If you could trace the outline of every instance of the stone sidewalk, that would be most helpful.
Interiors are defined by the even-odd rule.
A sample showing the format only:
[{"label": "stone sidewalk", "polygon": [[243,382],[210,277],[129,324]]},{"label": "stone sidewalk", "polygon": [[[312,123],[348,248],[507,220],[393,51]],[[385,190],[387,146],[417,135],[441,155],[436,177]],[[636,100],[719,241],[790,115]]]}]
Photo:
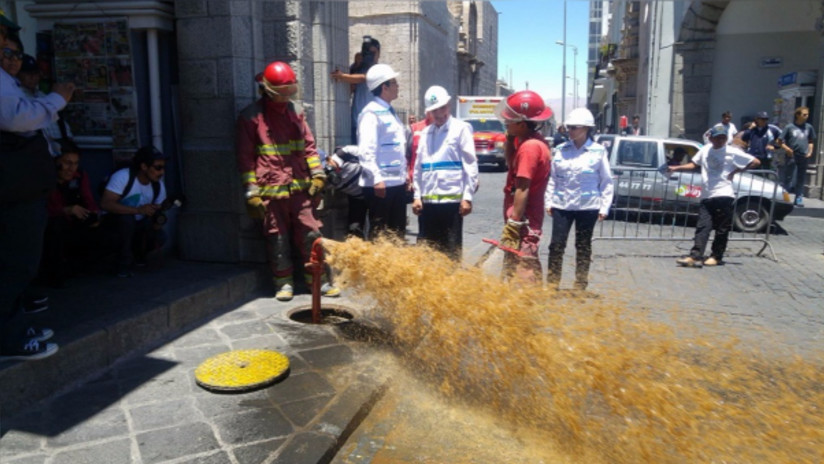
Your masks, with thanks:
[{"label": "stone sidewalk", "polygon": [[[290,312],[311,307],[310,295],[299,295],[290,303],[281,303],[259,294],[257,298],[196,327],[154,350],[119,361],[94,379],[11,417],[3,417],[0,444],[0,462],[7,463],[216,463],[327,463],[381,394],[384,380],[378,369],[369,363],[369,345],[352,338],[345,322],[339,325],[313,325],[290,320]],[[196,386],[193,370],[207,358],[226,351],[252,348],[277,350],[291,359],[288,378],[268,388],[241,394],[215,394]],[[342,297],[333,306],[358,307],[357,303]]]}]

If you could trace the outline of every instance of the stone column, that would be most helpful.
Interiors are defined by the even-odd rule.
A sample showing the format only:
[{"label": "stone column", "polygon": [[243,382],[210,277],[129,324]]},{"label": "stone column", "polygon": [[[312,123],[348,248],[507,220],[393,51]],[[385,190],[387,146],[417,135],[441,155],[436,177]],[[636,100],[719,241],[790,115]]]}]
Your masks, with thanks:
[{"label": "stone column", "polygon": [[673,59],[672,102],[672,111],[670,135],[674,137],[682,136],[694,140],[700,140],[709,123],[709,102],[711,94],[712,71],[715,52],[715,35],[718,22],[730,0],[693,2],[682,23],[680,32]]},{"label": "stone column", "polygon": [[346,43],[347,4],[342,2],[314,2],[258,0],[176,0],[176,8],[181,98],[181,155],[183,159],[183,175],[188,201],[186,212],[180,215],[180,234],[181,254],[184,259],[225,262],[251,261],[262,262],[265,258],[260,225],[246,216],[242,188],[235,163],[234,128],[238,113],[257,98],[257,90],[252,78],[272,60],[286,61],[296,70],[301,88],[301,103],[322,148],[340,131],[340,124],[323,125],[318,129],[318,110],[335,115],[334,121],[349,113],[340,107],[342,98],[323,98],[328,72],[316,63],[331,62],[330,55],[336,51],[328,43]]}]

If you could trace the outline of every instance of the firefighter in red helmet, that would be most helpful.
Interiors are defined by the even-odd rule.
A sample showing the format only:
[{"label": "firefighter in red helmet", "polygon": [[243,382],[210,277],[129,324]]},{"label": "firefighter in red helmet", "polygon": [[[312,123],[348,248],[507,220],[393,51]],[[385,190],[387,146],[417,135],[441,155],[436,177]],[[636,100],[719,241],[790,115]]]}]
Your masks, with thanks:
[{"label": "firefighter in red helmet", "polygon": [[504,264],[504,278],[516,277],[530,282],[540,282],[542,273],[538,253],[544,217],[543,201],[550,171],[550,149],[540,131],[542,124],[552,116],[552,111],[544,102],[542,97],[533,91],[524,90],[514,93],[497,105],[495,112],[506,128],[505,154],[508,167],[508,172],[504,192],[504,219],[505,223],[500,244],[519,250],[522,254],[521,258],[506,252]]},{"label": "firefighter in red helmet", "polygon": [[[305,262],[309,262],[311,245],[320,234],[321,223],[314,215],[313,206],[319,198],[326,180],[315,145],[314,137],[302,114],[290,99],[298,91],[296,75],[288,63],[272,62],[256,78],[261,98],[244,109],[238,118],[236,129],[236,152],[238,169],[241,173],[249,215],[263,221],[268,262],[273,273],[277,299],[281,301],[291,300],[294,292],[292,255],[292,246],[297,248]],[[320,289],[324,296],[338,296],[341,292],[327,280]],[[311,282],[311,275],[306,273],[307,284]]]}]

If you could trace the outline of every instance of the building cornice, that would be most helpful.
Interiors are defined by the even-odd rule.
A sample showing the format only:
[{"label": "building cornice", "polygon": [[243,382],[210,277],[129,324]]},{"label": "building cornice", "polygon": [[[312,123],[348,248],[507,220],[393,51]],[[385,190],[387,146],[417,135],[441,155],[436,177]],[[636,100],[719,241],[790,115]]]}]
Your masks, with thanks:
[{"label": "building cornice", "polygon": [[41,27],[48,30],[56,22],[70,22],[74,20],[107,19],[124,17],[128,19],[130,29],[161,29],[170,31],[174,29],[174,6],[172,1],[148,0],[126,1],[114,1],[76,2],[41,3],[25,6],[26,9],[33,18],[37,19]]}]

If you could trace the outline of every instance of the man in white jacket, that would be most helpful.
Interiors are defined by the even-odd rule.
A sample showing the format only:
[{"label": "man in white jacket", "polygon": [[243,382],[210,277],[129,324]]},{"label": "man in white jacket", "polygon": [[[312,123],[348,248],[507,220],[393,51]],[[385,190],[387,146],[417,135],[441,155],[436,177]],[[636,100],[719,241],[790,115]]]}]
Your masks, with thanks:
[{"label": "man in white jacket", "polygon": [[471,125],[451,117],[449,104],[451,97],[442,86],[432,86],[425,93],[426,114],[432,119],[432,124],[423,129],[419,140],[413,172],[414,198],[412,209],[414,214],[419,216],[419,240],[443,252],[455,261],[460,262],[462,249],[462,233],[463,217],[471,213],[473,196],[478,186],[478,169]]},{"label": "man in white jacket", "polygon": [[399,74],[386,64],[376,64],[369,69],[366,76],[367,86],[373,95],[372,101],[367,104],[359,115],[358,126],[358,154],[362,168],[359,184],[363,189],[363,194],[369,208],[370,239],[375,239],[380,233],[389,232],[403,241],[406,225],[406,193],[407,171],[406,148],[407,139],[405,127],[401,123],[391,105],[392,101],[398,98],[399,87],[396,79]]}]

